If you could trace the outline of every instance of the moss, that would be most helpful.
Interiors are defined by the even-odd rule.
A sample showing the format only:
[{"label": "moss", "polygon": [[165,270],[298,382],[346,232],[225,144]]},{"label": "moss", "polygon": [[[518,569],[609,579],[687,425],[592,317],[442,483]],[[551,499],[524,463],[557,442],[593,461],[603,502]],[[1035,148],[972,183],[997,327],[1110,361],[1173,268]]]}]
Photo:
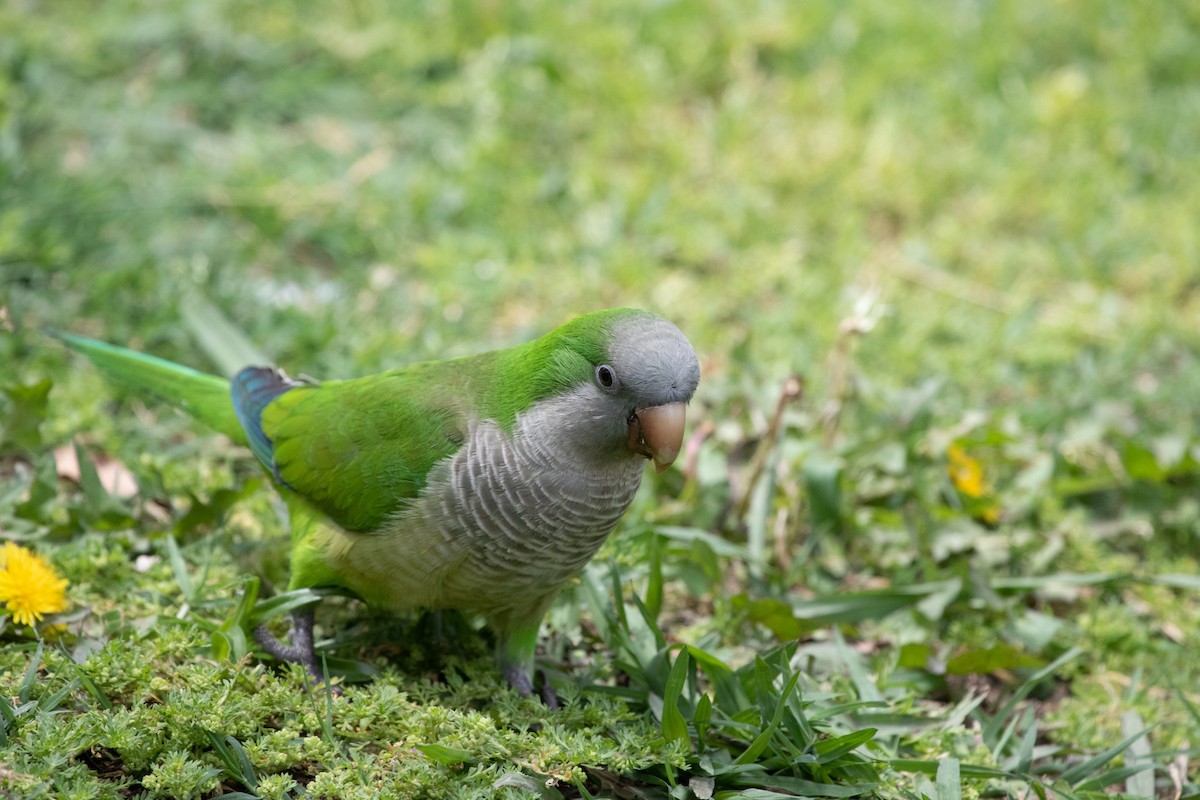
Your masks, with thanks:
[{"label": "moss", "polygon": [[156,797],[171,798],[178,800],[189,800],[214,791],[219,784],[220,769],[190,756],[187,751],[173,749],[159,757],[151,767],[149,774],[142,778],[142,785]]}]

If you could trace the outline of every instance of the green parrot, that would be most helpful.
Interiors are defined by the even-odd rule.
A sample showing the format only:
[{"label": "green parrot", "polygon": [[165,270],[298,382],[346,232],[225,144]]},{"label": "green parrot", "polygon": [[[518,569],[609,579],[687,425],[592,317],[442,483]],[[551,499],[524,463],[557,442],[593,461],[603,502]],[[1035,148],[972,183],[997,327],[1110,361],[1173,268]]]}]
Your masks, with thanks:
[{"label": "green parrot", "polygon": [[[700,380],[694,348],[674,324],[644,310],[612,309],[588,313],[526,344],[457,359],[419,363],[364,378],[318,382],[294,380],[275,367],[248,366],[229,380],[71,333],[58,335],[113,379],[135,391],[159,396],[251,449],[273,479],[289,510],[291,535],[290,588],[338,587],[384,609],[456,609],[481,614],[497,635],[499,668],[507,682],[521,694],[530,695],[537,629],[554,596],[591,559],[631,503],[649,458],[660,472],[674,462],[682,445],[686,407]],[[317,681],[323,680],[313,643],[313,611],[311,606],[293,613],[290,645],[283,644],[260,625],[254,637],[275,658],[302,664]]]}]

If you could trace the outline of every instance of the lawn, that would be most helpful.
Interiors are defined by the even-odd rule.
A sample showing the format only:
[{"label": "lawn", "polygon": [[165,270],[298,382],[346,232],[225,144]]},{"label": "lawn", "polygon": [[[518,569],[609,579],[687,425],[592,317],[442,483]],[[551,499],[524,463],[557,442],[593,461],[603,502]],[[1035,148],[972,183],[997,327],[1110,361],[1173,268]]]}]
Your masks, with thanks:
[{"label": "lawn", "polygon": [[[1198,797],[1200,788],[1200,14],[1192,3],[1058,2],[516,2],[29,2],[0,6],[0,538],[37,553],[67,582],[65,605],[32,627],[0,607],[0,796],[60,798],[769,798]],[[119,390],[45,334],[55,329],[95,336],[213,372],[263,357],[295,373],[336,379],[528,341],[579,313],[611,306],[643,306],[674,320],[699,352],[703,374],[678,467],[647,478],[618,531],[547,616],[537,662],[562,701],[556,710],[507,690],[494,670],[491,634],[470,618],[382,615],[347,597],[324,597],[317,615],[320,652],[346,694],[334,698],[256,648],[248,629],[311,597],[287,593],[287,536],[278,498],[251,453],[154,400]]]}]

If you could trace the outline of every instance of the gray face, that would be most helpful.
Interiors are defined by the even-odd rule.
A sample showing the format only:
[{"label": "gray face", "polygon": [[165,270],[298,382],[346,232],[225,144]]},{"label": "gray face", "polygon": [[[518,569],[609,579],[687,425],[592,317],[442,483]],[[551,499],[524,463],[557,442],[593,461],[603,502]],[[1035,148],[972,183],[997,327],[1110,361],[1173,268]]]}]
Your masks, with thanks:
[{"label": "gray face", "polygon": [[653,315],[639,314],[621,320],[614,329],[605,362],[596,366],[591,380],[570,393],[558,410],[556,429],[562,446],[573,450],[580,459],[598,459],[624,463],[642,457],[629,448],[631,419],[642,409],[690,401],[699,383],[699,366],[695,351],[685,337],[673,324]]}]

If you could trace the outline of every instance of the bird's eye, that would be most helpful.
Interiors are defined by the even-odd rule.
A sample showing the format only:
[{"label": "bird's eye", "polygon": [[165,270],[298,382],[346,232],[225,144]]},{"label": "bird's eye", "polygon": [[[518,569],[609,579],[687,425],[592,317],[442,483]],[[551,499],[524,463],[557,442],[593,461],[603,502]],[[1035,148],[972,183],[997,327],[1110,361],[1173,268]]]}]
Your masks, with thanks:
[{"label": "bird's eye", "polygon": [[603,364],[596,367],[595,373],[596,379],[600,386],[606,389],[611,389],[615,387],[617,382],[615,371],[609,365]]}]

